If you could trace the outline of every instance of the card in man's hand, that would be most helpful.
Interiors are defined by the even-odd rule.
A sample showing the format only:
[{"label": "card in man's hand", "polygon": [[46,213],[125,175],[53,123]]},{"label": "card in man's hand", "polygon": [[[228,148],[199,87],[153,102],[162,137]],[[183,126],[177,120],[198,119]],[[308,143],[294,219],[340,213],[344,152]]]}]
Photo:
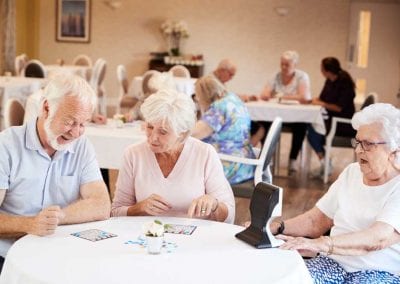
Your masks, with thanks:
[{"label": "card in man's hand", "polygon": [[167,224],[166,226],[165,233],[179,234],[190,235],[191,235],[196,228],[198,226],[191,225],[187,225],[171,224]]},{"label": "card in man's hand", "polygon": [[110,238],[115,237],[118,235],[114,234],[97,229],[90,229],[84,231],[73,233],[70,235],[74,236],[88,240],[94,242]]}]

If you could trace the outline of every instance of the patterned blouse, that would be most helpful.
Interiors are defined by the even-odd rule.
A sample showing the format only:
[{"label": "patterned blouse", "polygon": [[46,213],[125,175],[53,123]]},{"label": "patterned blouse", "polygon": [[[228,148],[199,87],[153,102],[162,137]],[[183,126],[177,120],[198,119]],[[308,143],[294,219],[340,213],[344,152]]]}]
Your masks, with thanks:
[{"label": "patterned blouse", "polygon": [[[213,134],[203,139],[203,141],[214,146],[217,152],[242,157],[251,158],[255,158],[250,142],[250,124],[251,120],[247,109],[241,100],[234,93],[227,93],[224,97],[212,103],[207,111],[202,115],[201,120],[208,124],[214,130]],[[246,180],[253,178],[255,166],[223,161],[223,166],[225,175],[231,184],[239,183]]]}]

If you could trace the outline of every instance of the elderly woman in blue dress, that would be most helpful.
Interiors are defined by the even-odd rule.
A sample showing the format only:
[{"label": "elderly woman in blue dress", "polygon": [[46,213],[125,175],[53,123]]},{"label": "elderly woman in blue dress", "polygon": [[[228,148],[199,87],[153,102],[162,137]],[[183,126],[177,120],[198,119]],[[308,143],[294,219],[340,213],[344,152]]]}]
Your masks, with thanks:
[{"label": "elderly woman in blue dress", "polygon": [[[221,83],[211,76],[207,76],[197,80],[195,90],[195,99],[198,103],[201,113],[201,117],[193,129],[192,136],[200,139],[214,146],[217,152],[241,157],[254,158],[254,154],[250,142],[250,116],[243,102],[235,94],[228,92]],[[254,166],[224,161],[223,164],[225,176],[231,184],[239,183],[254,177]]]},{"label": "elderly woman in blue dress", "polygon": [[[317,202],[316,206],[306,213],[282,222],[271,222],[271,233],[282,234],[277,237],[286,241],[280,248],[291,250],[297,250],[304,253],[319,253],[319,255],[305,262],[316,283],[400,283],[400,111],[389,104],[378,103],[370,106],[355,114],[352,119],[352,125],[358,131],[352,143],[357,157],[357,162],[349,165],[332,185],[327,193]],[[330,229],[330,236],[322,235]]]}]

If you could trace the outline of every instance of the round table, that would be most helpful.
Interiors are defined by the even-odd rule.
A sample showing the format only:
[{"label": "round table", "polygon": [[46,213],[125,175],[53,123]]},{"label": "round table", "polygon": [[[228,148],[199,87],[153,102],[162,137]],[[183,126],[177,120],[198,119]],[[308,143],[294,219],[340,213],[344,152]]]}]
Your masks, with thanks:
[{"label": "round table", "polygon": [[[195,219],[164,217],[117,217],[104,221],[73,225],[60,226],[54,235],[43,237],[28,235],[16,242],[8,252],[0,279],[0,283],[14,284],[19,283],[55,283],[60,284],[69,283],[203,283],[312,283],[310,276],[300,255],[295,251],[288,251],[277,249],[257,249],[235,238],[235,234],[244,228],[239,226],[217,222]],[[140,244],[125,244],[130,240],[137,240],[141,233],[143,224],[156,219],[168,224],[193,225],[197,227],[191,235],[175,234],[165,234],[165,241],[175,243],[178,247],[169,253],[164,249],[160,255],[150,255]],[[87,229],[98,229],[119,235],[112,238],[94,242],[72,236],[71,233],[82,231]]]}]

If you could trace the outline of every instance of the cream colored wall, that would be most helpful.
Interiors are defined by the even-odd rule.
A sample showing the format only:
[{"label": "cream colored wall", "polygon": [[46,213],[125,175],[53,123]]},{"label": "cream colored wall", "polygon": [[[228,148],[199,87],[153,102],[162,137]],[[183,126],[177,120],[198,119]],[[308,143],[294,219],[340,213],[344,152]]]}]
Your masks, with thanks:
[{"label": "cream colored wall", "polygon": [[[323,82],[319,66],[321,58],[328,56],[336,56],[343,61],[345,57],[348,34],[349,0],[202,0],[149,0],[145,1],[133,0],[121,0],[122,4],[120,8],[113,10],[99,0],[92,0],[91,40],[89,44],[55,42],[55,1],[40,0],[40,32],[39,57],[45,63],[55,63],[58,57],[70,63],[74,56],[80,53],[86,53],[94,59],[102,57],[108,61],[106,88],[109,95],[116,96],[117,85],[115,71],[117,64],[125,64],[130,77],[141,74],[146,70],[151,51],[162,51],[166,48],[159,31],[160,24],[166,19],[184,19],[189,27],[190,37],[186,42],[183,49],[184,53],[203,53],[205,60],[205,73],[211,72],[221,58],[229,57],[238,64],[237,76],[229,84],[229,88],[240,93],[259,93],[267,81],[279,67],[279,55],[287,49],[296,49],[300,54],[299,68],[309,72],[311,79],[313,95],[318,96]],[[280,17],[273,8],[282,6],[289,7],[289,15]]]},{"label": "cream colored wall", "polygon": [[39,22],[35,19],[39,19],[40,15],[39,6],[39,0],[16,0],[16,55],[19,55],[23,53],[27,54],[29,58],[38,58],[39,41]]}]

